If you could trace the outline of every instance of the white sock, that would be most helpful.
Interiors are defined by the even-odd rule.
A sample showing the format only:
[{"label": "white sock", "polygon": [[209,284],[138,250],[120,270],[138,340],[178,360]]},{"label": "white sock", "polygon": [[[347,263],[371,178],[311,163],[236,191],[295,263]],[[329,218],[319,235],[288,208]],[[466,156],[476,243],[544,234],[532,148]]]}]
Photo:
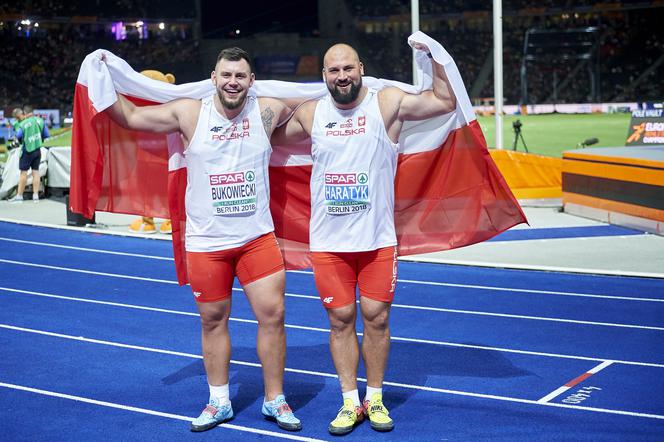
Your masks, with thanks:
[{"label": "white sock", "polygon": [[381,388],[377,388],[373,387],[367,385],[365,400],[366,401],[370,400],[376,392],[382,395],[382,386]]},{"label": "white sock", "polygon": [[342,392],[343,399],[349,398],[352,399],[355,406],[358,407],[361,405],[359,398],[359,393],[357,389],[354,390],[346,392]]},{"label": "white sock", "polygon": [[216,399],[221,406],[225,405],[230,403],[229,392],[229,383],[221,386],[217,386],[209,385],[210,396]]}]

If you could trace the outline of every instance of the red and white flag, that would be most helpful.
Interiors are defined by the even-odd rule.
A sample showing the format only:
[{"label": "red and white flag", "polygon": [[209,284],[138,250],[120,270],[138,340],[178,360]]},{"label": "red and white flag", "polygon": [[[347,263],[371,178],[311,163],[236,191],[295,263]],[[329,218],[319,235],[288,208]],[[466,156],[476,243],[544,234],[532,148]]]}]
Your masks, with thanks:
[{"label": "red and white flag", "polygon": [[[150,79],[136,72],[123,60],[106,51],[98,50],[86,56],[79,73],[75,91],[70,200],[71,210],[89,217],[100,211],[170,218],[173,224],[173,244],[178,280],[182,284],[187,282],[184,246],[184,193],[187,178],[183,144],[179,134],[154,134],[123,129],[102,112],[115,102],[118,92],[138,105],[158,104],[184,97],[200,99],[216,92],[210,80],[174,85]],[[400,256],[446,250],[484,241],[517,224],[526,222],[525,216],[490,156],[456,65],[442,46],[421,32],[415,32],[408,41],[423,43],[429,47],[435,61],[443,65],[457,99],[457,107],[454,112],[427,120],[406,123],[402,131],[395,189],[395,218]],[[275,227],[288,268],[301,268],[310,266],[308,254],[310,203],[309,182],[312,162],[307,145],[274,146],[270,165],[271,209]],[[323,83],[303,84],[259,79],[249,92],[255,95],[304,100],[323,96],[329,92]],[[421,80],[417,86],[369,77],[362,78],[364,85],[378,89],[388,86],[396,86],[410,93],[417,93],[432,86],[431,61],[419,50],[417,56]]]}]

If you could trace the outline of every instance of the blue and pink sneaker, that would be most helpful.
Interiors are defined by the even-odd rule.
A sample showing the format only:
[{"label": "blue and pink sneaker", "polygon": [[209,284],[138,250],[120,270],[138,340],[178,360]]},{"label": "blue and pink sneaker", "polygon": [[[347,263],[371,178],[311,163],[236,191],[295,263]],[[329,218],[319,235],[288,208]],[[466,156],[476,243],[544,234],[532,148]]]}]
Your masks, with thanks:
[{"label": "blue and pink sneaker", "polygon": [[200,416],[192,421],[190,428],[191,432],[200,432],[208,430],[216,426],[233,418],[233,410],[230,402],[224,405],[220,405],[216,399],[211,397],[210,401],[200,415]]},{"label": "blue and pink sneaker", "polygon": [[279,394],[274,400],[268,402],[264,402],[262,408],[262,414],[268,419],[275,421],[280,428],[289,431],[299,431],[302,427],[300,420],[295,417],[291,409],[287,403],[283,394]]}]

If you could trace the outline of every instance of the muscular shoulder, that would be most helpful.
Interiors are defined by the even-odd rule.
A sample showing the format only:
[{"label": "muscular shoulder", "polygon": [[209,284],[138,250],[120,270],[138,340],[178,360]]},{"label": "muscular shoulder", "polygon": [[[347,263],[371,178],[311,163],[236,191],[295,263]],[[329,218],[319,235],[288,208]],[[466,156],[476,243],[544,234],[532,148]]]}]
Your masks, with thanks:
[{"label": "muscular shoulder", "polygon": [[320,100],[314,99],[315,100],[310,100],[303,103],[297,108],[296,113],[299,117],[306,116],[311,116],[312,118],[315,111],[317,105]]},{"label": "muscular shoulder", "polygon": [[201,100],[186,98],[183,98],[172,101],[171,103],[179,121],[180,129],[187,139],[191,139],[196,128],[202,103]]},{"label": "muscular shoulder", "polygon": [[404,96],[406,95],[404,91],[396,87],[388,87],[380,90],[378,93],[378,102],[380,110],[387,127],[398,115],[400,106]]},{"label": "muscular shoulder", "polygon": [[294,116],[307,133],[310,134],[313,126],[314,115],[319,99],[316,99],[303,102],[297,109]]}]

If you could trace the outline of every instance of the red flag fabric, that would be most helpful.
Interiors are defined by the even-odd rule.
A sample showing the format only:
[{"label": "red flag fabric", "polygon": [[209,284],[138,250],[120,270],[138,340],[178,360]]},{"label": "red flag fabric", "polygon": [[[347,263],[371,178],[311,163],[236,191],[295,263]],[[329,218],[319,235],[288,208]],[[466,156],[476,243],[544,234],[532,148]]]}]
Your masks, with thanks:
[{"label": "red flag fabric", "polygon": [[[116,93],[122,93],[138,105],[161,103],[180,97],[200,98],[215,92],[209,80],[181,85],[173,85],[152,80],[135,72],[124,61],[105,51],[98,50],[87,56],[82,65],[75,91],[70,200],[71,210],[91,218],[96,210],[168,218],[173,221],[173,243],[178,282],[187,283],[184,243],[184,192],[187,180],[184,147],[179,134],[159,135],[123,129],[102,112],[116,100]],[[486,240],[526,219],[517,202],[490,156],[456,65],[442,46],[419,31],[408,40],[426,43],[435,60],[444,66],[457,99],[457,109],[452,113],[420,122],[406,122],[400,138],[401,152],[399,156],[395,189],[395,219],[400,255],[418,254],[455,248]],[[308,254],[311,158],[305,146],[274,146],[270,168],[271,208],[276,234],[280,242],[288,268],[304,268],[310,265]],[[273,81],[256,81],[251,92],[259,96],[304,99],[319,97],[328,92],[323,84],[302,84]],[[396,86],[414,94],[431,86],[431,62],[425,55],[419,54],[422,80],[418,86],[366,77],[363,84],[376,88]]]}]

